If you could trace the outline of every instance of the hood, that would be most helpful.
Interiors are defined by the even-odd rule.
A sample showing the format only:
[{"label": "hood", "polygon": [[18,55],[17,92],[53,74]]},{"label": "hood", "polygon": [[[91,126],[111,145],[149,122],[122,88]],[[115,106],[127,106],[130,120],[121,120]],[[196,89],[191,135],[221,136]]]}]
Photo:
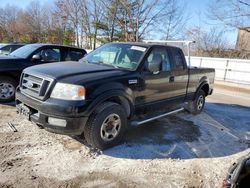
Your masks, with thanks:
[{"label": "hood", "polygon": [[69,76],[73,78],[77,77],[82,78],[88,75],[88,78],[92,77],[94,79],[95,75],[104,74],[112,74],[112,76],[114,72],[123,72],[123,70],[118,69],[103,65],[93,64],[91,64],[79,62],[67,61],[69,62],[62,62],[47,64],[39,65],[30,67],[24,70],[25,73],[36,75],[41,75],[58,80],[65,79],[70,80]]},{"label": "hood", "polygon": [[12,56],[6,55],[1,54],[0,57],[0,62],[6,62],[7,61],[11,62],[20,61],[24,59],[16,57]]}]

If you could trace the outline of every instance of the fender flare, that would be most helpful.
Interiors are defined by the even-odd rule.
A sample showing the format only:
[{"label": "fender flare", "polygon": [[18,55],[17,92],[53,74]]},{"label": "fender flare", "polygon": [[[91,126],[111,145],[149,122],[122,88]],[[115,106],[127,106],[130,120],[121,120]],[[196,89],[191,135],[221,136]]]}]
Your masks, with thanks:
[{"label": "fender flare", "polygon": [[204,80],[204,81],[200,83],[200,84],[196,90],[194,97],[195,99],[198,93],[204,85],[208,85],[209,88],[209,82],[206,80]]},{"label": "fender flare", "polygon": [[125,107],[128,117],[131,117],[134,113],[134,101],[133,97],[129,95],[129,94],[124,91],[120,89],[117,89],[113,90],[109,90],[103,93],[93,100],[90,104],[86,110],[86,114],[87,116],[91,115],[92,112],[102,103],[109,100],[110,99],[115,98],[119,98],[120,102],[121,100],[121,105]]}]

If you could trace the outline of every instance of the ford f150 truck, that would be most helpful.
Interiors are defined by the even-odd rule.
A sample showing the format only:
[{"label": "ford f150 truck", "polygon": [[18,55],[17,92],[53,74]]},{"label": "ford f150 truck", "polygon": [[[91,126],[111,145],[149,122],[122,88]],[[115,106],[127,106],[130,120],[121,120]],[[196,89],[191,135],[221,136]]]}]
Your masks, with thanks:
[{"label": "ford f150 truck", "polygon": [[59,64],[55,63],[40,65],[31,67],[24,70],[21,77],[20,84],[16,92],[16,103],[17,111],[27,117],[28,119],[47,130],[55,133],[73,135],[80,135],[84,134],[86,141],[92,146],[96,148],[103,149],[116,145],[121,141],[126,131],[127,125],[139,125],[164,116],[183,110],[184,107],[195,115],[201,112],[205,103],[205,97],[212,94],[215,73],[215,69],[205,68],[188,68],[184,55],[181,49],[165,45],[140,43],[110,43],[102,46],[90,53],[78,62],[64,62]]}]

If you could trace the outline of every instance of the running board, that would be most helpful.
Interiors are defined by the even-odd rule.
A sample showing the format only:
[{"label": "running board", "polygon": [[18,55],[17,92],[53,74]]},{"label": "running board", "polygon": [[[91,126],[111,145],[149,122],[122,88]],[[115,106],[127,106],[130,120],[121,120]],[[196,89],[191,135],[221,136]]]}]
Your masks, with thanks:
[{"label": "running board", "polygon": [[173,111],[169,112],[159,115],[146,119],[145,119],[141,121],[132,121],[131,124],[133,126],[138,126],[142,124],[144,124],[151,121],[164,117],[170,115],[177,113],[184,110],[184,108],[181,108],[177,109]]}]

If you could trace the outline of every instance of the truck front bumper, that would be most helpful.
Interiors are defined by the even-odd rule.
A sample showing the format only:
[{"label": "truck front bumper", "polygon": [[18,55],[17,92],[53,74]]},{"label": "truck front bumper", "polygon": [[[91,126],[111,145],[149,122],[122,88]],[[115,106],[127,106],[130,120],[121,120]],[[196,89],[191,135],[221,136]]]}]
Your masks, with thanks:
[{"label": "truck front bumper", "polygon": [[81,113],[85,105],[77,103],[68,101],[68,102],[56,100],[57,99],[51,99],[44,101],[40,101],[25,95],[20,92],[19,88],[17,88],[16,95],[16,104],[17,112],[26,116],[27,119],[46,129],[47,131],[60,134],[73,135],[80,135],[84,132],[84,127],[88,119],[88,116],[82,116]]}]

